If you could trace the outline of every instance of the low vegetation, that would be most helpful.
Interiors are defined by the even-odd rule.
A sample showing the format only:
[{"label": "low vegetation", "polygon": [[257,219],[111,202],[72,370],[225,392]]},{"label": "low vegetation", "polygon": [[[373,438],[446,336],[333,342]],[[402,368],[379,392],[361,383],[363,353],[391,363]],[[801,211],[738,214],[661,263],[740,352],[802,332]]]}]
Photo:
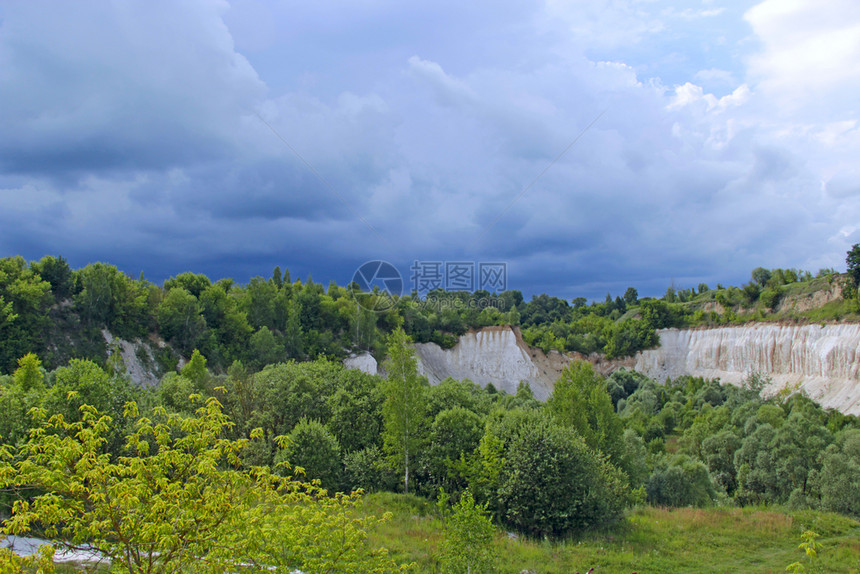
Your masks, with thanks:
[{"label": "low vegetation", "polygon": [[[856,573],[860,566],[860,522],[834,513],[792,510],[784,507],[762,508],[673,508],[642,506],[630,510],[625,520],[612,527],[587,532],[561,540],[534,540],[498,530],[491,545],[498,572],[553,574],[585,573],[591,568],[606,574],[655,573],[710,573],[741,572],[755,574],[785,573],[788,565],[798,561],[810,568],[804,552],[798,549],[803,532],[810,530],[821,533],[818,565],[823,573]],[[371,531],[369,539],[388,548],[392,558],[402,562],[415,562],[418,572],[445,574],[440,557],[446,534],[445,523],[420,499],[385,493],[366,496],[364,504],[370,514],[392,511],[392,519]]]}]

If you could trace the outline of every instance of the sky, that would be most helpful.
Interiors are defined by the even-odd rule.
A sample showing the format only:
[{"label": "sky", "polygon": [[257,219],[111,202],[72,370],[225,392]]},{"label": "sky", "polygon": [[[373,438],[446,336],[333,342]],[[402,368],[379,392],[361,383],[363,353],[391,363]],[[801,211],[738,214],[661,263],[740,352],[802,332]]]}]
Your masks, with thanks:
[{"label": "sky", "polygon": [[641,295],[660,295],[669,287],[746,283],[753,267],[845,270],[845,254],[860,238],[860,4],[855,0],[798,0],[667,2],[659,0],[461,0],[237,1],[175,0],[84,1],[1,0],[0,5],[0,257],[62,255],[76,268],[100,260],[157,283],[186,270],[243,282],[256,275],[269,277],[276,264],[298,278],[346,285],[365,261],[388,261],[401,273],[406,292],[415,286],[414,263],[505,263],[506,287],[523,293],[601,299],[634,285]]}]

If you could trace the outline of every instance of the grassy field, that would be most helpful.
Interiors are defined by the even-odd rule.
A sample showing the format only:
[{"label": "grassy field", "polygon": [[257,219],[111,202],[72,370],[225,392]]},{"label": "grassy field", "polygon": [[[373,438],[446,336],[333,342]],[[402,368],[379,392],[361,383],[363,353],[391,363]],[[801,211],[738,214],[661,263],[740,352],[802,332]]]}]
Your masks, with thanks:
[{"label": "grassy field", "polygon": [[[820,571],[830,573],[860,573],[860,522],[829,513],[767,509],[714,508],[710,509],[666,509],[643,507],[630,512],[626,520],[605,531],[587,533],[575,538],[556,542],[527,540],[501,532],[496,535],[495,544],[499,560],[498,572],[517,574],[525,570],[540,574],[571,574],[596,568],[596,574],[669,573],[784,573],[788,565],[803,558],[803,552],[798,549],[801,532],[809,528],[821,535]],[[366,511],[374,513],[391,512],[393,518],[371,534],[372,543],[387,547],[393,557],[403,562],[415,562],[419,573],[441,572],[437,558],[444,535],[443,526],[430,504],[417,498],[388,494],[374,494],[365,498]]]}]

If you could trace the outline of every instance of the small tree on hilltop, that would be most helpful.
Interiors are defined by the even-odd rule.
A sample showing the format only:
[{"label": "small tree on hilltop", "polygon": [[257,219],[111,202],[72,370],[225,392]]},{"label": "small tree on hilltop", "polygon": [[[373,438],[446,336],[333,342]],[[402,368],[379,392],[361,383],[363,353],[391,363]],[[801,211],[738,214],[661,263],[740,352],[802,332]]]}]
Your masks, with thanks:
[{"label": "small tree on hilltop", "polygon": [[853,281],[855,287],[860,287],[860,243],[853,245],[851,250],[847,252],[846,262],[847,264],[847,270]]}]

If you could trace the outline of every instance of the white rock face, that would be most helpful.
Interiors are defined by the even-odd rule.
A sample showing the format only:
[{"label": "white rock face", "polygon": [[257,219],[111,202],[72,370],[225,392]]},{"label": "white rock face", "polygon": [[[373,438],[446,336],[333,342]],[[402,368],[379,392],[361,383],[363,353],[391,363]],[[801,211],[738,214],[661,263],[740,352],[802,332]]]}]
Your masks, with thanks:
[{"label": "white rock face", "polygon": [[132,381],[144,387],[153,387],[157,385],[159,380],[157,374],[151,369],[142,364],[138,357],[138,351],[141,350],[148,355],[150,365],[155,365],[155,359],[149,346],[142,342],[134,343],[115,337],[108,331],[104,329],[102,334],[109,348],[109,355],[116,349],[119,351],[127,372]]},{"label": "white rock face", "polygon": [[[801,389],[825,407],[837,409],[844,413],[860,415],[860,324],[813,325],[793,326],[770,324],[753,324],[745,326],[710,329],[668,329],[658,331],[662,345],[657,349],[641,352],[633,359],[595,364],[598,371],[607,374],[619,366],[631,367],[659,381],[684,375],[718,378],[723,382],[739,384],[753,371],[770,377],[773,381],[766,391],[774,393],[784,388]],[[496,388],[514,394],[520,381],[528,382],[536,399],[546,400],[553,390],[556,379],[571,359],[556,352],[545,355],[541,350],[529,347],[522,339],[519,330],[509,327],[488,327],[479,331],[466,333],[452,349],[444,350],[432,343],[415,345],[419,371],[435,384],[448,377],[460,380],[469,379],[481,385],[493,384]],[[358,368],[370,374],[377,374],[379,370],[374,358],[367,353],[345,359],[344,364],[349,368]]]},{"label": "white rock face", "polygon": [[693,330],[689,329],[668,329],[658,331],[661,344],[659,348],[641,352],[636,357],[634,369],[660,381],[684,375],[718,378],[722,381],[737,384],[741,382],[753,371],[772,377],[772,383],[766,391],[774,392],[786,387],[804,389],[807,394],[825,407],[836,409],[844,413],[860,415],[860,324],[813,325],[793,326],[766,324],[755,324],[748,326]]},{"label": "white rock face", "polygon": [[365,352],[358,355],[351,355],[343,360],[343,365],[348,369],[355,369],[370,375],[378,375],[378,364],[374,357],[369,352]]},{"label": "white rock face", "polygon": [[492,384],[498,389],[514,395],[520,381],[528,382],[535,397],[540,400],[546,400],[552,392],[555,381],[568,359],[557,353],[552,353],[548,356],[538,349],[531,348],[523,341],[518,330],[507,327],[488,327],[478,331],[464,334],[453,348],[444,350],[434,343],[415,344],[419,372],[428,378],[431,384],[436,384],[449,376],[457,380],[468,379],[482,386]]}]

